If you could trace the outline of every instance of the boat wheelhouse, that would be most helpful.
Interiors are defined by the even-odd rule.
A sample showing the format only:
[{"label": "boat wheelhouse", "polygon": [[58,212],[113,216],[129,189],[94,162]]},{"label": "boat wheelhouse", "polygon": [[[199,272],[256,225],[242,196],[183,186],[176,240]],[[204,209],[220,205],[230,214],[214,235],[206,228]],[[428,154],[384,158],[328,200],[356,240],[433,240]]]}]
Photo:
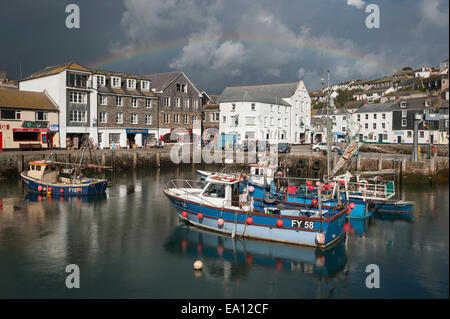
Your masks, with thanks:
[{"label": "boat wheelhouse", "polygon": [[344,205],[324,209],[313,205],[306,207],[269,207],[259,211],[254,209],[252,199],[248,193],[247,181],[240,179],[233,175],[221,174],[214,174],[206,178],[204,182],[200,181],[172,180],[164,185],[164,192],[171,202],[180,218],[196,226],[227,234],[233,237],[238,236],[324,248],[329,246],[341,238],[348,208]]}]

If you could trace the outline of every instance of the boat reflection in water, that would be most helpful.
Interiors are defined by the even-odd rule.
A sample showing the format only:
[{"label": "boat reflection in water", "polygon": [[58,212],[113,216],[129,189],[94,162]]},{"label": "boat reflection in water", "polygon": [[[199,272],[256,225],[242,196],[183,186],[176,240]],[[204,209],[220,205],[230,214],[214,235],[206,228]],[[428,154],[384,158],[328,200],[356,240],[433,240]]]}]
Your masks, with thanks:
[{"label": "boat reflection in water", "polygon": [[25,201],[30,202],[39,202],[52,200],[68,202],[87,203],[91,203],[97,201],[101,201],[107,199],[107,193],[102,193],[94,195],[87,195],[89,196],[84,195],[76,196],[78,195],[66,196],[55,195],[53,196],[48,196],[33,192],[28,192],[25,197]]},{"label": "boat reflection in water", "polygon": [[252,265],[275,268],[277,270],[287,270],[329,277],[343,269],[347,261],[347,256],[344,240],[339,241],[336,245],[325,251],[306,247],[239,238],[234,238],[183,224],[178,226],[169,238],[165,245],[165,249],[171,253],[184,255],[202,260],[204,265],[202,273],[207,277],[220,278],[227,277],[232,280],[245,278]]}]

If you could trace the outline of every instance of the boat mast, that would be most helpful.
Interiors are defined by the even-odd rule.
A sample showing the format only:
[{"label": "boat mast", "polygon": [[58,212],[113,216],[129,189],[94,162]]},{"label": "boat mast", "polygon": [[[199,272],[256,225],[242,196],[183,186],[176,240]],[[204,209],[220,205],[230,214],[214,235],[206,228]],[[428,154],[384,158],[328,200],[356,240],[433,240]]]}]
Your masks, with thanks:
[{"label": "boat mast", "polygon": [[326,108],[327,112],[327,178],[329,178],[331,173],[331,142],[332,136],[331,132],[332,128],[332,124],[330,118],[329,105],[330,107],[330,72],[331,71],[327,70],[328,75],[328,79],[327,90],[328,88],[327,97],[327,104]]}]

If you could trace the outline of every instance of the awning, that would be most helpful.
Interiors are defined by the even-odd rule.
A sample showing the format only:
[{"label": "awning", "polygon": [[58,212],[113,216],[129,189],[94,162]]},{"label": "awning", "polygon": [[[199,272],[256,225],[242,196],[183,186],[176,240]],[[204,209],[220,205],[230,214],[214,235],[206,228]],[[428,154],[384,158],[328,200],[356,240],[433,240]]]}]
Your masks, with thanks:
[{"label": "awning", "polygon": [[49,132],[49,129],[47,128],[15,128],[14,127],[13,132]]}]

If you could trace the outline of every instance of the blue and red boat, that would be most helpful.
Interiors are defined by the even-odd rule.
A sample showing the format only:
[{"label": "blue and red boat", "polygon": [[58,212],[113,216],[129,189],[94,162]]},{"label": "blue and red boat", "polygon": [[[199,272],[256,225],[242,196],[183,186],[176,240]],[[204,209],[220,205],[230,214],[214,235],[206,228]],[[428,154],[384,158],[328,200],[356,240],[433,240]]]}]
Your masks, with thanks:
[{"label": "blue and red boat", "polygon": [[[80,176],[79,170],[72,168],[62,168],[62,166],[69,163],[61,163],[53,161],[48,161],[42,160],[40,161],[32,161],[29,163],[30,169],[22,172],[21,177],[28,187],[32,192],[41,193],[47,195],[51,195],[55,194],[64,196],[77,195],[96,195],[104,193],[108,185],[107,179],[88,178]],[[101,168],[100,166],[90,165],[91,168]]]},{"label": "blue and red boat", "polygon": [[207,177],[204,182],[200,181],[172,180],[164,186],[164,192],[171,202],[180,218],[198,227],[207,229],[234,236],[246,237],[322,248],[326,248],[339,240],[342,236],[345,221],[349,208],[345,205],[323,208],[312,205],[301,207],[280,206],[276,207],[265,207],[261,209],[255,209],[252,199],[248,192],[247,181],[242,181],[234,175],[216,174]]}]

